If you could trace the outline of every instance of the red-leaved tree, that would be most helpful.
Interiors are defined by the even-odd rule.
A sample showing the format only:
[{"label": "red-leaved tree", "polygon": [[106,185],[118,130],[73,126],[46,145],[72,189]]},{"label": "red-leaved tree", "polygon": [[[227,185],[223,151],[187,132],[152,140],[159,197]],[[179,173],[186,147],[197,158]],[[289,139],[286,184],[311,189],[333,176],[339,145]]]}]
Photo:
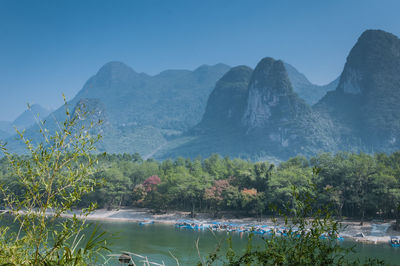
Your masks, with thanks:
[{"label": "red-leaved tree", "polygon": [[158,184],[162,183],[161,182],[160,178],[156,175],[153,175],[148,178],[143,182],[143,186],[145,187],[146,192],[149,192],[155,190]]}]

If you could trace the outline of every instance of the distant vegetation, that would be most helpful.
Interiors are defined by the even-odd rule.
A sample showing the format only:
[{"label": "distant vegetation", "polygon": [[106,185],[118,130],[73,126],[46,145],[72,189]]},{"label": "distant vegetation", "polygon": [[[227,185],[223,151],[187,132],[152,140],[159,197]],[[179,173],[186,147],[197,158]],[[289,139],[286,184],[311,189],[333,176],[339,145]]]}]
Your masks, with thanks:
[{"label": "distant vegetation", "polygon": [[[390,155],[382,154],[369,155],[365,154],[341,153],[334,155],[326,153],[307,159],[303,157],[295,157],[278,165],[271,164],[267,162],[252,162],[247,160],[223,158],[216,154],[204,160],[199,158],[194,160],[181,158],[159,162],[151,159],[143,161],[139,154],[99,155],[94,158],[99,161],[98,170],[95,174],[96,181],[105,181],[103,186],[98,187],[96,191],[83,198],[75,207],[83,207],[95,202],[100,207],[110,208],[127,207],[148,207],[160,212],[171,210],[191,211],[193,216],[198,212],[208,212],[218,217],[227,211],[242,216],[261,216],[271,214],[270,206],[274,205],[281,209],[292,200],[291,191],[293,186],[297,187],[300,193],[309,193],[316,197],[315,207],[328,205],[337,217],[348,217],[360,219],[373,218],[393,218],[400,219],[400,151]],[[23,192],[22,188],[14,184],[15,176],[7,170],[8,164],[6,159],[1,159],[0,164],[0,176],[2,184],[12,184],[13,192],[18,195]],[[313,170],[317,169],[318,174],[313,174]]]},{"label": "distant vegetation", "polygon": [[[263,245],[259,246],[253,243],[253,232],[248,237],[248,243],[246,249],[241,251],[237,251],[233,248],[231,238],[227,238],[229,247],[224,255],[220,252],[221,246],[217,245],[216,250],[209,255],[206,261],[202,259],[197,266],[210,265],[355,265],[386,265],[385,261],[374,258],[366,258],[362,260],[353,257],[355,252],[353,248],[349,247],[344,247],[338,240],[339,232],[341,228],[340,223],[331,216],[331,211],[323,207],[317,208],[312,204],[316,201],[317,196],[309,191],[304,191],[300,192],[294,185],[290,194],[292,198],[282,210],[275,207],[270,207],[277,212],[284,218],[284,225],[287,231],[282,235],[272,231],[268,237],[262,237]],[[278,226],[277,219],[271,219],[275,222],[275,226]]]}]

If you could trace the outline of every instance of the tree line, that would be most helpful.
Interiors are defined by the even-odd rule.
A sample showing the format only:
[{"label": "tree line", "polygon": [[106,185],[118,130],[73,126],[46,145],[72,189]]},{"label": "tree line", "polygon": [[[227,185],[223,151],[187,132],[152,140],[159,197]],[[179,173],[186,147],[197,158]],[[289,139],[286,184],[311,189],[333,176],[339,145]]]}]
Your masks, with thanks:
[{"label": "tree line", "polygon": [[[400,151],[389,155],[381,153],[375,155],[348,153],[335,154],[324,153],[309,159],[301,156],[295,157],[277,165],[267,162],[256,162],[240,159],[223,158],[216,154],[204,159],[199,158],[193,159],[178,158],[174,160],[157,161],[152,159],[144,160],[137,154],[108,154],[96,155],[99,169],[94,176],[101,184],[93,193],[89,193],[76,207],[83,207],[95,202],[99,208],[147,207],[159,212],[170,210],[190,211],[194,217],[197,212],[207,212],[217,216],[226,211],[247,216],[259,216],[271,214],[271,205],[281,209],[292,203],[292,188],[296,187],[302,193],[310,193],[316,197],[316,207],[329,206],[336,216],[362,219],[369,218],[399,218],[400,192]],[[7,161],[3,159],[0,163],[0,176],[2,184],[7,184],[18,194],[19,187],[13,185],[13,176],[8,173]]]}]

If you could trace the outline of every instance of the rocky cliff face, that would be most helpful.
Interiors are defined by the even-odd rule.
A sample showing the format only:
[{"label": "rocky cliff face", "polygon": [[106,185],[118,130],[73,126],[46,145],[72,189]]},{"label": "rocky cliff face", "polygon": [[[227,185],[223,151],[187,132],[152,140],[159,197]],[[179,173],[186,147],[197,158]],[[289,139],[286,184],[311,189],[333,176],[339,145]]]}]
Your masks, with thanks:
[{"label": "rocky cliff face", "polygon": [[362,34],[349,54],[336,91],[329,93],[316,106],[317,110],[329,116],[335,123],[337,128],[341,129],[343,149],[348,149],[352,147],[368,152],[379,151],[393,151],[400,148],[400,40],[392,34],[379,30],[367,30]]},{"label": "rocky cliff face", "polygon": [[106,111],[106,109],[104,105],[99,99],[95,98],[83,98],[78,101],[78,102],[74,108],[73,113],[73,114],[78,116],[81,122],[82,121],[83,121],[89,125],[91,122],[96,123],[97,123],[102,120],[103,125],[107,125],[109,122],[107,118]]},{"label": "rocky cliff face", "polygon": [[282,61],[269,58],[263,58],[254,70],[249,86],[247,107],[242,118],[242,123],[246,130],[247,139],[265,150],[271,150],[282,157],[293,156],[299,153],[304,154],[309,154],[325,148],[334,149],[335,144],[331,137],[330,128],[330,123],[322,118],[316,113],[301,99],[294,92],[285,67]]},{"label": "rocky cliff face", "polygon": [[369,93],[377,91],[384,93],[392,90],[398,88],[400,77],[399,78],[400,68],[400,41],[395,35],[379,30],[366,30],[360,37],[348,56],[338,87],[338,91],[351,94],[359,94],[366,95]]},{"label": "rocky cliff face", "polygon": [[310,155],[321,150],[336,150],[336,144],[330,130],[332,126],[330,122],[321,117],[294,92],[283,62],[272,58],[264,58],[257,65],[254,71],[246,67],[241,66],[233,68],[218,81],[216,86],[209,98],[205,114],[201,122],[189,135],[197,138],[165,152],[162,157],[186,156],[195,157],[199,155],[208,156],[213,153],[231,156],[241,156],[256,159],[273,157],[283,159],[299,154]]},{"label": "rocky cliff face", "polygon": [[217,127],[219,131],[224,127],[230,128],[236,126],[240,126],[240,121],[247,105],[248,87],[252,72],[252,69],[246,66],[237,66],[228,71],[216,84],[215,88],[209,96],[204,116],[198,128],[205,130],[215,129]]},{"label": "rocky cliff face", "polygon": [[[275,113],[280,113],[280,110],[287,107],[288,102],[286,96],[293,95],[293,91],[285,68],[282,61],[276,61],[271,58],[264,58],[258,64],[254,71],[249,85],[247,101],[247,106],[242,121],[243,125],[250,129],[255,128],[261,128],[266,127],[274,121]],[[283,116],[282,119],[286,119]]]}]

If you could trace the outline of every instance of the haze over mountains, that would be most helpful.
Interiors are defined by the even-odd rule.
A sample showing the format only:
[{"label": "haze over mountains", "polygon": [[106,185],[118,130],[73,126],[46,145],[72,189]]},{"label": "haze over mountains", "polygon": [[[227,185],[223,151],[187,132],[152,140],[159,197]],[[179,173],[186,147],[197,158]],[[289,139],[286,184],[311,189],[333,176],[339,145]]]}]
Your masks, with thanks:
[{"label": "haze over mountains", "polygon": [[392,152],[400,148],[400,39],[394,35],[380,30],[369,30],[362,34],[350,52],[338,85],[336,90],[328,93],[316,106],[316,110],[323,114],[333,122],[340,136],[341,149],[347,150],[356,148],[369,152],[381,151]]},{"label": "haze over mountains", "polygon": [[[178,135],[194,126],[199,122],[204,111],[207,99],[216,82],[225,72],[229,70],[229,66],[222,64],[211,66],[203,65],[193,71],[185,70],[168,70],[154,76],[136,72],[128,66],[120,62],[108,62],[94,76],[89,79],[75,97],[68,103],[71,110],[78,104],[85,103],[90,110],[98,115],[104,120],[100,130],[104,138],[102,142],[98,147],[100,151],[106,151],[116,153],[129,153],[138,152],[144,155],[151,153],[166,142],[171,136]],[[51,130],[57,129],[55,121],[62,122],[65,117],[65,109],[63,105],[47,118],[46,126]],[[18,151],[23,150],[13,139],[8,139],[9,145]],[[27,130],[27,134],[36,139],[37,126]]]},{"label": "haze over mountains", "polygon": [[218,153],[231,156],[240,156],[258,159],[273,157],[286,158],[298,154],[314,154],[320,151],[329,150],[336,150],[336,145],[332,140],[332,124],[322,117],[295,93],[285,65],[282,61],[267,57],[261,60],[253,71],[249,68],[242,66],[232,68],[217,84],[215,89],[210,96],[202,121],[188,134],[196,137],[184,144],[166,152],[163,156],[172,157],[181,155],[191,157],[198,155],[207,156],[213,153]]},{"label": "haze over mountains", "polygon": [[[389,152],[400,148],[400,40],[392,34],[378,30],[368,30],[362,34],[350,53],[341,76],[326,86],[314,85],[302,74],[289,64],[276,59],[266,57],[259,62],[254,70],[246,66],[229,67],[223,64],[211,66],[204,65],[192,71],[184,70],[168,70],[154,76],[136,72],[121,62],[109,62],[85,83],[82,89],[69,103],[72,108],[83,104],[104,122],[99,131],[105,136],[98,150],[116,153],[140,153],[145,157],[164,158],[182,156],[207,156],[214,152],[223,155],[247,157],[252,159],[273,158],[283,159],[300,154],[308,156],[320,152],[345,150],[370,152],[375,151]],[[60,121],[65,117],[63,106],[46,119],[49,129],[55,129],[54,117]],[[35,140],[35,126],[26,131]],[[9,145],[19,150],[12,138],[8,138]],[[0,127],[0,139],[6,135],[4,127]]]},{"label": "haze over mountains", "polygon": [[26,129],[34,125],[36,121],[46,118],[50,114],[50,110],[43,107],[38,104],[33,104],[30,108],[25,111],[20,115],[12,122],[6,121],[0,121],[0,139],[4,139],[11,136],[15,133],[15,127],[20,130]]},{"label": "haze over mountains", "polygon": [[[340,78],[332,83],[338,83],[337,88],[327,94],[312,107],[300,98],[301,92],[296,93],[289,75],[291,69],[281,61],[270,58],[263,58],[252,73],[248,69],[234,68],[222,78],[224,86],[218,83],[208,102],[207,111],[200,124],[189,135],[195,137],[186,143],[166,151],[163,157],[174,157],[180,155],[193,157],[197,155],[208,156],[213,152],[231,156],[247,156],[253,159],[275,158],[284,159],[300,154],[308,156],[321,152],[353,151],[376,152],[391,152],[400,149],[400,40],[392,34],[378,30],[368,30],[362,34],[350,53]],[[228,95],[237,95],[239,91],[242,100],[235,105],[223,104],[223,98],[228,99]],[[221,110],[212,105],[223,106]],[[232,76],[243,76],[240,80]],[[307,98],[308,103],[313,101]]]}]

